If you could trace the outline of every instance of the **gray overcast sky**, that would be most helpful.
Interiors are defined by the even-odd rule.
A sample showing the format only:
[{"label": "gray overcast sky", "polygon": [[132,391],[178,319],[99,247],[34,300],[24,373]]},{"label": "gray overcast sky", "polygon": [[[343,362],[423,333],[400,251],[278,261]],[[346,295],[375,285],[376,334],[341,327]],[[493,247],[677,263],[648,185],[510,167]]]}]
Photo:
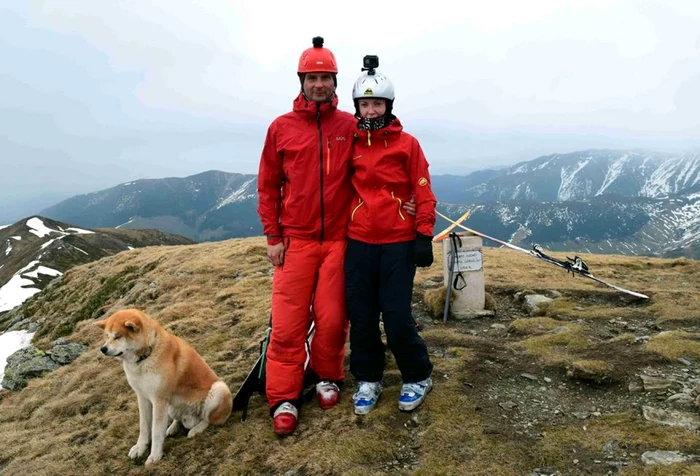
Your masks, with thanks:
[{"label": "gray overcast sky", "polygon": [[364,54],[378,54],[381,70],[392,78],[397,89],[396,112],[408,130],[420,139],[434,173],[456,173],[532,159],[543,154],[597,147],[679,149],[700,146],[700,2],[689,0],[540,0],[427,2],[326,2],[303,6],[294,2],[154,0],[60,0],[5,2],[0,15],[0,220],[78,193],[103,189],[132,179],[188,175],[211,169],[254,174],[267,125],[275,116],[288,111],[297,92],[296,61],[315,35],[324,36],[340,65],[338,93],[341,107],[351,109],[350,93]]}]

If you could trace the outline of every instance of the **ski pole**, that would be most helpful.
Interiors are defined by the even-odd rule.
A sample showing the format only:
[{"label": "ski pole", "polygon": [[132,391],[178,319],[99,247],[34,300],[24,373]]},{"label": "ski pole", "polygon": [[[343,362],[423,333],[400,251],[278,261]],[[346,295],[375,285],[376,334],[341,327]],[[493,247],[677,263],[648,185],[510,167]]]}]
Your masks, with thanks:
[{"label": "ski pole", "polygon": [[452,286],[452,282],[454,273],[454,269],[455,257],[456,249],[454,249],[454,241],[453,237],[454,233],[450,233],[450,261],[448,275],[447,289],[444,309],[443,322],[446,325],[449,313],[450,302]]}]

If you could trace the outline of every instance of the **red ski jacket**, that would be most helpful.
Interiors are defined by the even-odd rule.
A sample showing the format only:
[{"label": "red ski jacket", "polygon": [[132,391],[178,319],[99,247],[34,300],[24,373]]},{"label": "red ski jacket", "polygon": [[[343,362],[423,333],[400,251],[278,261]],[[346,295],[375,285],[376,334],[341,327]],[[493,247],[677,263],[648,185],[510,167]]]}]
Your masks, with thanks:
[{"label": "red ski jacket", "polygon": [[[394,119],[389,125],[382,129],[375,131],[358,130],[355,134],[351,167],[353,171],[352,183],[356,192],[351,209],[351,218],[348,235],[352,239],[374,244],[383,244],[414,240],[417,232],[432,237],[435,220],[435,210],[436,200],[432,191],[427,162],[417,139],[404,131],[398,119]],[[412,194],[415,198],[416,212],[415,218],[407,214],[402,207],[404,202],[410,200]]]},{"label": "red ski jacket", "polygon": [[349,163],[356,121],[352,115],[337,109],[337,96],[329,103],[308,102],[301,92],[294,102],[293,111],[276,118],[268,129],[260,163],[258,179],[258,211],[269,245],[281,242],[283,236],[322,241],[346,240],[349,207],[353,192],[349,177]]}]

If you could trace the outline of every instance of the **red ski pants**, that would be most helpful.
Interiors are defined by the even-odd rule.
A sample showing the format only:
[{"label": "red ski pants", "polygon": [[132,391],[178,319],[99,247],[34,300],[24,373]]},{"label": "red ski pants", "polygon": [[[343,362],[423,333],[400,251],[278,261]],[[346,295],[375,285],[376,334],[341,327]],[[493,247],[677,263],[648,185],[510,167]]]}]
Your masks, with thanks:
[{"label": "red ski pants", "polygon": [[302,391],[306,358],[306,339],[311,320],[315,320],[315,330],[310,349],[310,368],[323,380],[339,381],[344,379],[344,360],[348,326],[345,298],[344,271],[345,241],[322,242],[285,237],[285,243],[289,243],[284,256],[284,264],[275,268],[272,289],[272,330],[266,356],[266,395],[271,408],[284,401],[293,401],[299,398]]}]

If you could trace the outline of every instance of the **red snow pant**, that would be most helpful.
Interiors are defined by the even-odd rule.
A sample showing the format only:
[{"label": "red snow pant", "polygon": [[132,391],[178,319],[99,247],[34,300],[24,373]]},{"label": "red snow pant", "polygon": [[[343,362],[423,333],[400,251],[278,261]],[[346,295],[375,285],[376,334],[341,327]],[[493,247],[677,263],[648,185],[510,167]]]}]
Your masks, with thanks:
[{"label": "red snow pant", "polygon": [[306,353],[306,338],[312,319],[315,320],[315,331],[310,348],[310,369],[316,373],[321,380],[340,381],[344,380],[344,361],[348,324],[345,302],[344,267],[346,241],[333,241],[323,242],[293,238],[285,238],[284,242],[289,243],[285,253],[283,265],[275,268],[272,289],[272,330],[266,356],[266,395],[271,409],[284,401],[296,401],[301,396],[305,371]]}]

